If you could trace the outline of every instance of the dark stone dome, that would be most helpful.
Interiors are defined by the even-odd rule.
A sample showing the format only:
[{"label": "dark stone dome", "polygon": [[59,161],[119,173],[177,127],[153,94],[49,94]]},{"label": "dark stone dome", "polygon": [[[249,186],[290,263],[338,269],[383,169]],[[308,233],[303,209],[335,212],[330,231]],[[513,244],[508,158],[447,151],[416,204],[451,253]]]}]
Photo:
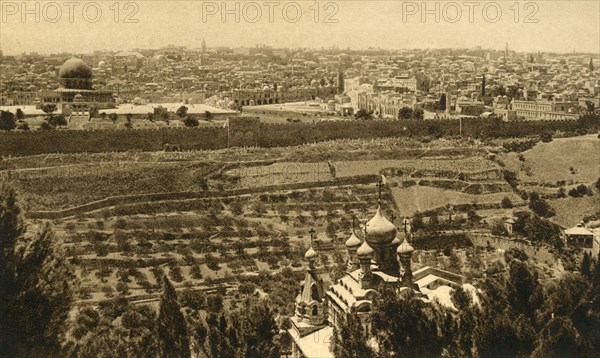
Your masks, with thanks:
[{"label": "dark stone dome", "polygon": [[63,78],[92,79],[92,71],[91,67],[86,64],[83,60],[73,57],[65,62],[59,69],[58,78]]},{"label": "dark stone dome", "polygon": [[92,69],[83,60],[76,58],[72,58],[68,60],[60,67],[58,75],[59,81],[62,87],[69,89],[84,89],[88,90],[92,89]]}]

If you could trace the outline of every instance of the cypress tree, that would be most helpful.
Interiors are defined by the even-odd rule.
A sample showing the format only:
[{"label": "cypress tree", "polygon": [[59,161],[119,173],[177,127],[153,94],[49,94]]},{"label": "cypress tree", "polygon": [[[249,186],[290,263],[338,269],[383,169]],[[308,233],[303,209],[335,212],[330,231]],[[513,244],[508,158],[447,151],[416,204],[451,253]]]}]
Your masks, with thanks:
[{"label": "cypress tree", "polygon": [[441,94],[439,105],[439,109],[443,111],[446,110],[446,94],[442,93],[444,94]]},{"label": "cypress tree", "polygon": [[591,269],[591,259],[590,255],[586,252],[584,252],[584,253],[581,265],[581,274],[587,278],[591,278],[592,274]]},{"label": "cypress tree", "polygon": [[177,299],[177,295],[175,290],[171,283],[166,276],[163,276],[163,293],[160,302],[159,312],[157,326],[157,332],[159,343],[159,349],[160,357],[165,358],[187,358],[191,356],[190,351],[190,345],[189,338],[184,317],[182,313]]},{"label": "cypress tree", "polygon": [[482,78],[482,83],[481,94],[483,98],[486,94],[486,86],[485,73]]}]

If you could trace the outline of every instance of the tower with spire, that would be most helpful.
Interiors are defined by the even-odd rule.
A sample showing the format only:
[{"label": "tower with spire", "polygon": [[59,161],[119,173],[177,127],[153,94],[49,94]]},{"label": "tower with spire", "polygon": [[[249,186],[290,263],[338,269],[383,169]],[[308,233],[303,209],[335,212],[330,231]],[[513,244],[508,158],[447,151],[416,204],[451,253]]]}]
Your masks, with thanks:
[{"label": "tower with spire", "polygon": [[[313,246],[316,231],[312,228],[310,231],[311,244],[304,257],[307,262],[307,267],[305,277],[295,301],[295,315],[290,319],[292,326],[289,332],[292,337],[298,339],[297,343],[293,345],[292,356],[306,355],[302,348],[304,346],[298,343],[303,339],[309,342],[311,341],[310,335],[323,330],[332,329],[328,324],[327,315],[327,302],[326,298],[327,282],[322,273],[317,269],[316,264],[318,255]],[[325,353],[325,357],[332,356]],[[304,351],[308,348],[304,347]]]}]

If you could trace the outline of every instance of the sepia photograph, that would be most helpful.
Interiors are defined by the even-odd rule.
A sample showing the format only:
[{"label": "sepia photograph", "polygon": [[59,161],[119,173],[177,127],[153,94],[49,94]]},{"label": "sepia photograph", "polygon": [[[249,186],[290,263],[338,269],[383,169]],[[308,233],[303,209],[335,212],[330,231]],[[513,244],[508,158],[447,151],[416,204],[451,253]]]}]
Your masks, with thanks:
[{"label": "sepia photograph", "polygon": [[0,358],[600,358],[600,0],[416,0],[219,0],[0,0]]}]

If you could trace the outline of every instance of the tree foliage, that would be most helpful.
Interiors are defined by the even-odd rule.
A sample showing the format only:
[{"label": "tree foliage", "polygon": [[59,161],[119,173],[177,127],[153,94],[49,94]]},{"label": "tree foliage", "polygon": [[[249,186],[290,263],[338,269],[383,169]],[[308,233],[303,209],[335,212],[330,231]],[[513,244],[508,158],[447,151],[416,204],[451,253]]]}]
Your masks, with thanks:
[{"label": "tree foliage", "polygon": [[157,324],[157,333],[159,344],[160,357],[191,357],[189,338],[185,321],[178,302],[176,291],[167,277],[163,275],[163,292],[160,302]]},{"label": "tree foliage", "polygon": [[99,357],[125,357],[129,358],[142,357],[157,357],[158,348],[155,330],[156,314],[151,307],[142,305],[136,306],[129,304],[125,298],[118,298],[113,300],[102,303],[99,309],[89,308],[84,308],[77,315],[71,331],[73,340],[68,342],[65,347],[65,356],[70,357],[94,358]]},{"label": "tree foliage", "polygon": [[15,357],[46,356],[57,356],[61,346],[61,338],[65,331],[65,322],[73,300],[73,290],[75,282],[74,270],[61,245],[54,237],[49,224],[31,237],[25,237],[26,229],[14,190],[0,185],[0,333],[0,356]]},{"label": "tree foliage", "polygon": [[364,109],[359,109],[355,114],[355,118],[359,120],[371,120],[373,117],[373,113],[371,112],[369,112]]},{"label": "tree foliage", "polygon": [[11,112],[2,110],[1,112],[0,110],[0,130],[10,131],[16,128],[16,119],[15,115]]},{"label": "tree foliage", "polygon": [[334,356],[341,358],[365,358],[372,357],[374,354],[373,350],[368,346],[364,330],[359,318],[354,315],[349,315],[340,325],[339,331],[336,330],[333,335],[332,345]]},{"label": "tree foliage", "polygon": [[176,111],[177,116],[181,118],[185,118],[187,116],[188,108],[186,106],[182,105]]},{"label": "tree foliage", "polygon": [[442,350],[442,339],[439,333],[442,320],[442,313],[436,305],[428,304],[411,296],[401,298],[396,291],[387,289],[382,294],[382,298],[376,301],[377,305],[373,318],[373,326],[374,334],[379,345],[380,355],[391,357],[439,357]]}]

